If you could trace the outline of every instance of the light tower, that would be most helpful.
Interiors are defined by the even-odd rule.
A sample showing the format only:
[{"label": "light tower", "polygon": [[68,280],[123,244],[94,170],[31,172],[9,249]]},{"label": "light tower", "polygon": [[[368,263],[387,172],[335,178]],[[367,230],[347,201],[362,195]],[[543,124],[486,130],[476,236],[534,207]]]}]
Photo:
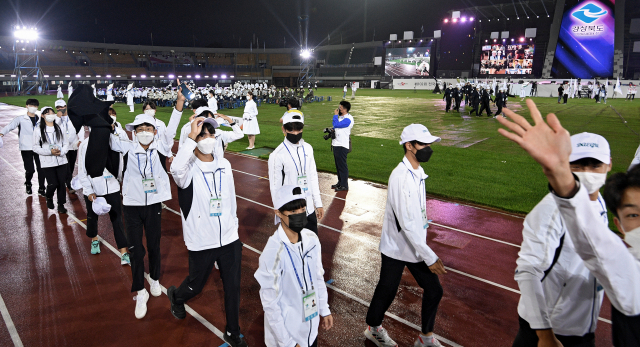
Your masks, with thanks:
[{"label": "light tower", "polygon": [[37,28],[29,28],[22,26],[16,26],[14,32],[14,40],[13,49],[15,57],[15,63],[12,78],[12,92],[22,93],[26,93],[35,89],[40,85],[44,91],[48,89],[48,81],[45,77],[43,72],[39,64],[38,47],[37,43],[38,39],[38,35]]},{"label": "light tower", "polygon": [[298,84],[302,85],[314,76],[314,69],[315,65],[314,60],[312,56],[313,50],[308,48],[308,37],[309,15],[298,16],[299,24],[300,50],[300,69],[298,81]]}]

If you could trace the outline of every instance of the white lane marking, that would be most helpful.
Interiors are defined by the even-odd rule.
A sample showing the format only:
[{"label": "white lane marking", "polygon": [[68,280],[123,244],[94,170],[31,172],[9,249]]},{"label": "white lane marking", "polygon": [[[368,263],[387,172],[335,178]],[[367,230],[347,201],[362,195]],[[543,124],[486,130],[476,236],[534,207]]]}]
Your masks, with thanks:
[{"label": "white lane marking", "polygon": [[[368,302],[333,286],[328,284],[326,284],[327,287],[351,299],[368,307],[371,305]],[[397,316],[397,315],[387,312],[386,311],[385,315],[416,330],[421,331],[421,327],[406,320]],[[440,336],[436,335],[438,339],[454,347],[462,347],[462,346]],[[255,248],[244,243],[243,244],[244,247],[260,255],[263,253]],[[266,207],[271,208],[269,206],[259,203],[243,198],[244,199]],[[179,215],[178,213],[171,209],[168,210]]]},{"label": "white lane marking", "polygon": [[[481,210],[500,214],[516,218],[522,219],[526,218],[521,216],[499,211],[467,204],[459,203],[434,197],[430,197],[431,199],[438,200],[444,202],[451,203],[455,203],[459,205],[468,207]],[[245,155],[241,153],[232,152],[227,150],[225,153],[232,154],[240,157],[258,160],[261,161],[266,162],[266,160],[251,156]],[[334,198],[343,200],[347,200],[343,198],[335,197]],[[262,176],[253,175],[258,177]],[[240,172],[242,171],[234,170]],[[323,195],[328,195],[327,193]],[[246,174],[252,175],[248,173]]]},{"label": "white lane marking", "polygon": [[23,173],[21,172],[5,159],[2,157],[0,157],[0,159],[1,159],[6,163],[14,170],[18,173]]},{"label": "white lane marking", "polygon": [[468,277],[500,288],[513,292],[520,295],[520,291],[497,283],[466,273],[449,267],[445,267],[446,270],[463,275]]},{"label": "white lane marking", "polygon": [[16,347],[23,347],[23,344],[20,338],[16,328],[10,315],[3,299],[0,294],[0,311],[10,335],[13,342]]},{"label": "white lane marking", "polygon": [[[432,222],[430,223],[440,227],[459,232],[463,233],[480,238],[492,241],[519,248],[522,246],[497,239],[466,231],[456,228],[437,223]],[[244,174],[266,180],[270,180],[268,178],[261,176],[249,173],[234,169],[231,170]],[[321,193],[322,194],[333,198],[342,200],[346,202],[346,199],[341,198],[327,194]],[[385,211],[382,209],[374,206],[370,207],[379,211]],[[336,229],[330,228],[332,227],[324,226],[335,231],[341,232]],[[252,201],[248,199],[242,198],[249,201]]]},{"label": "white lane marking", "polygon": [[[224,341],[222,332],[199,314],[194,310],[185,304],[186,311],[190,314],[197,320],[201,323],[208,329]],[[105,240],[102,237],[98,236],[99,240],[109,249],[120,259],[121,255],[119,251],[109,243]],[[68,212],[68,216],[81,226],[86,229],[86,225],[75,216]],[[149,275],[145,271],[145,277],[147,281],[151,281]],[[166,295],[166,288],[161,285],[162,292]],[[171,210],[172,212],[176,213],[175,211]]]}]

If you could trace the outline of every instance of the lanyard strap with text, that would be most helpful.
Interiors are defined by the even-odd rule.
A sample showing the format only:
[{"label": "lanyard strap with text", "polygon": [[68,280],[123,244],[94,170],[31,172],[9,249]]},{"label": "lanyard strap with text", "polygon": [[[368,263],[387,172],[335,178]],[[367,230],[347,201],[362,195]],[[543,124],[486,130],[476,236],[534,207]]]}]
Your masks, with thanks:
[{"label": "lanyard strap with text", "polygon": [[[216,195],[216,198],[218,198],[218,191],[220,191],[221,193],[222,177],[223,169],[219,168],[220,169],[215,170],[220,172],[219,177],[220,175],[219,184],[219,189],[220,190],[216,189],[215,180],[215,172],[212,173],[213,181],[214,191]],[[213,196],[213,192],[211,192],[211,190],[207,180],[206,177],[205,173],[201,170],[204,179],[209,191],[210,191],[211,196]]]},{"label": "lanyard strap with text", "polygon": [[[289,153],[295,165],[298,176],[303,175],[305,174],[306,170],[306,153],[303,145],[301,145],[303,149],[303,153],[305,161],[304,160],[304,165],[298,172],[297,162],[296,164],[295,160],[286,144],[283,141],[283,143],[285,147]],[[299,158],[300,162],[301,166],[302,166],[302,162]],[[297,149],[296,152],[298,153]]]},{"label": "lanyard strap with text", "polygon": [[[151,172],[151,177],[153,177],[152,159],[151,156],[153,152],[153,148],[149,153],[148,157],[149,159],[150,168]],[[146,169],[144,173],[141,169],[139,156],[139,152],[137,155],[139,170],[140,174],[145,178],[146,178]]]},{"label": "lanyard strap with text", "polygon": [[[294,262],[289,249],[283,241],[283,244],[288,253],[291,262],[297,279],[301,289],[304,295],[305,291],[303,285],[298,273]],[[313,280],[309,265],[307,262],[308,272],[309,270],[309,275],[312,287],[312,290],[314,290]]]}]

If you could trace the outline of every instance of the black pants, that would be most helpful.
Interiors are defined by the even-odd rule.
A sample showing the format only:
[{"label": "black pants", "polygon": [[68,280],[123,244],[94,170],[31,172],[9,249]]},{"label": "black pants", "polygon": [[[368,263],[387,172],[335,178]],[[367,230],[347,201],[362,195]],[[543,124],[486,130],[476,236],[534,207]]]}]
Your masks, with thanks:
[{"label": "black pants", "polygon": [[218,248],[214,248],[200,251],[189,251],[189,274],[175,292],[175,299],[177,304],[183,304],[200,293],[205,285],[216,261],[218,264],[221,278],[223,283],[226,321],[226,331],[232,334],[240,334],[239,319],[240,289],[241,270],[242,244],[239,239],[229,244]]},{"label": "black pants", "polygon": [[445,111],[449,111],[451,107],[451,98],[449,97],[450,98],[445,98],[446,102],[446,106]]},{"label": "black pants", "polygon": [[129,249],[133,279],[131,292],[135,292],[144,289],[144,257],[146,253],[145,248],[142,243],[143,229],[146,237],[148,253],[150,278],[154,280],[159,280],[161,262],[160,251],[161,225],[161,203],[145,206],[123,206],[126,229],[126,236]]},{"label": "black pants", "polygon": [[[40,163],[39,156],[32,151],[21,151],[25,172],[25,185],[31,186],[31,181],[34,174],[37,169],[38,175],[38,181],[40,190],[45,188],[45,176],[42,171]],[[34,161],[35,163],[35,170],[34,167]]]},{"label": "black pants", "polygon": [[563,103],[566,104],[568,99],[568,94],[565,94],[563,97]]},{"label": "black pants", "polygon": [[313,212],[313,213],[307,216],[307,226],[306,224],[305,228],[312,231],[317,235],[318,235],[318,218],[317,220],[316,212]]},{"label": "black pants", "polygon": [[66,192],[65,185],[67,173],[67,164],[54,167],[44,168],[42,170],[47,182],[46,197],[48,199],[53,199],[54,194],[57,189],[57,200],[59,205],[66,203]]},{"label": "black pants", "polygon": [[430,271],[428,267],[424,262],[416,263],[411,263],[398,260],[388,257],[382,254],[382,261],[379,281],[376,287],[373,298],[367,313],[366,321],[368,325],[373,327],[381,325],[385,314],[396,296],[405,266],[407,267],[419,285],[424,291],[422,301],[422,333],[426,333],[433,332],[438,306],[443,294],[443,290],[440,284],[438,276]]},{"label": "black pants", "polygon": [[[512,347],[537,347],[539,339],[535,331],[530,327],[529,323],[519,316],[519,331],[513,343]],[[595,347],[595,336],[593,333],[589,333],[583,336],[569,336],[555,335],[558,340],[562,343],[564,347]]]},{"label": "black pants", "polygon": [[338,179],[338,185],[342,187],[348,188],[348,174],[347,157],[349,149],[341,146],[331,148],[333,149],[334,158],[337,171]]},{"label": "black pants", "polygon": [[480,108],[479,115],[480,116],[482,116],[482,114],[486,108],[486,112],[488,116],[492,116],[491,112],[490,105],[486,104],[487,103],[482,103]]},{"label": "black pants", "polygon": [[459,111],[460,106],[461,102],[461,98],[456,98],[455,101],[455,108],[453,108],[457,111]]},{"label": "black pants", "polygon": [[71,190],[71,182],[73,175],[74,170],[77,157],[77,150],[69,150],[66,155],[68,162],[68,167],[66,183],[66,187]]},{"label": "black pants", "polygon": [[613,343],[615,347],[623,347],[640,346],[640,315],[632,316],[626,316],[616,309],[615,307],[611,306],[611,312]]},{"label": "black pants", "polygon": [[[120,193],[119,191],[114,193],[103,196],[108,204],[112,206],[109,212],[109,216],[113,227],[117,248],[119,249],[127,247],[127,240],[124,231],[122,215],[122,203]],[[96,215],[92,208],[92,203],[87,196],[84,196],[87,210],[87,225],[86,236],[93,238],[98,235],[98,215]]]},{"label": "black pants", "polygon": [[475,112],[476,116],[478,116],[478,114],[479,104],[477,102],[473,102],[475,103],[472,103],[472,109],[471,109],[469,114],[471,115],[471,114]]},{"label": "black pants", "polygon": [[166,156],[165,156],[159,152],[158,151],[158,155],[162,166],[165,172],[167,172],[166,162],[167,158]]},{"label": "black pants", "polygon": [[497,109],[495,114],[496,116],[501,114],[502,112],[503,105],[501,104],[495,104],[497,105]]}]

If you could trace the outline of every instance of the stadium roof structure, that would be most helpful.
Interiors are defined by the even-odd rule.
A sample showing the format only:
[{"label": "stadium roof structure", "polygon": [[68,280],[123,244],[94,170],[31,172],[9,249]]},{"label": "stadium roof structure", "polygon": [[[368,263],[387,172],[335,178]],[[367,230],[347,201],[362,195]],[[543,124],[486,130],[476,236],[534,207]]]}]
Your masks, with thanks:
[{"label": "stadium roof structure", "polygon": [[447,11],[448,15],[451,16],[453,12],[458,11],[467,16],[474,15],[477,20],[494,20],[501,19],[505,20],[509,17],[509,20],[527,19],[547,17],[551,17],[554,13],[556,0],[531,0],[502,2],[496,1],[490,5],[484,5],[474,6],[472,0],[468,0],[460,3],[469,5],[468,7]]}]

